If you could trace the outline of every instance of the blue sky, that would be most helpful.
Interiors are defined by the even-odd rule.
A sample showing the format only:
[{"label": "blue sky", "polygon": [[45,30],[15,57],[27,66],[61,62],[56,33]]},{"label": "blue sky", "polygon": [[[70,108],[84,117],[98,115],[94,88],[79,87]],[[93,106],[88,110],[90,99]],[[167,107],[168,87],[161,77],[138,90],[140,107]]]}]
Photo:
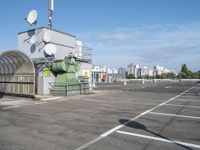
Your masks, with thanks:
[{"label": "blue sky", "polygon": [[[108,65],[114,67],[123,67],[130,63],[140,64],[142,66],[147,66],[152,67],[157,64],[179,71],[181,64],[185,63],[194,71],[200,70],[200,15],[199,11],[200,5],[200,0],[55,0],[55,13],[53,17],[53,28],[76,35],[77,39],[83,40],[86,45],[93,48],[93,63],[99,65]],[[30,9],[34,9],[38,10],[39,15],[37,27],[48,25],[47,24],[47,0],[7,0],[1,2],[0,16],[1,18],[0,27],[0,38],[1,42],[0,47],[1,50],[13,48],[17,48],[17,33],[31,28],[23,20]]]}]

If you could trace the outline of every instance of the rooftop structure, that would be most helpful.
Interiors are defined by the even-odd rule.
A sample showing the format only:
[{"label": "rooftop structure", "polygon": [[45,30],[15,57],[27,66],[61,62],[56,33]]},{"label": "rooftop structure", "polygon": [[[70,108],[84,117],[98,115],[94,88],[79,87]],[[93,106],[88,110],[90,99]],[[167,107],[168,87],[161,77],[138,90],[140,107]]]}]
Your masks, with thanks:
[{"label": "rooftop structure", "polygon": [[[52,29],[52,19],[54,2],[53,0],[49,0],[49,17],[48,15],[49,23],[49,27],[44,27],[36,28],[18,33],[18,49],[16,50],[3,51],[3,52],[0,56],[0,66],[1,70],[0,79],[0,92],[7,93],[29,95],[35,96],[33,95],[39,94],[43,95],[50,94],[52,89],[59,89],[53,87],[59,83],[54,83],[58,81],[62,83],[63,89],[69,89],[67,87],[72,86],[70,82],[73,76],[73,81],[74,79],[78,81],[73,83],[81,84],[86,81],[87,81],[89,87],[91,87],[90,83],[92,80],[91,76],[92,74],[92,49],[85,46],[82,41],[77,40],[75,36],[58,30]],[[37,10],[31,10],[28,16],[25,20],[33,27],[37,22]],[[76,63],[80,64],[80,68],[75,71],[73,69],[73,75],[69,67],[75,67]],[[56,68],[52,69],[53,64],[59,64],[58,68],[62,68],[58,72]],[[65,74],[63,74],[63,70],[65,70]],[[67,61],[70,56],[70,61]],[[77,85],[76,87],[82,87]],[[81,91],[78,88],[77,91]],[[60,77],[59,80],[56,78]]]}]

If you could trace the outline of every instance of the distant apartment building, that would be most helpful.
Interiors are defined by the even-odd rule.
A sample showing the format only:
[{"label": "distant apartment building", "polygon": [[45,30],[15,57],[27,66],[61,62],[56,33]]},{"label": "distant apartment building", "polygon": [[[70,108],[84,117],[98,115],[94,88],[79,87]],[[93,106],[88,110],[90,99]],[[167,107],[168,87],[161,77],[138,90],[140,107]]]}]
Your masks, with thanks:
[{"label": "distant apartment building", "polygon": [[149,77],[153,77],[154,76],[153,71],[153,69],[148,69],[148,75]]},{"label": "distant apartment building", "polygon": [[153,76],[153,71],[150,69],[149,69],[145,66],[141,68],[138,68],[137,74],[137,78],[148,76]]},{"label": "distant apartment building", "polygon": [[169,73],[172,72],[176,74],[174,71],[168,69],[158,65],[157,64],[154,68],[154,75],[161,75],[165,73]]},{"label": "distant apartment building", "polygon": [[118,69],[113,68],[106,66],[93,66],[92,71],[92,78],[94,82],[116,82],[119,78],[119,80],[122,79],[126,78],[128,75],[129,74],[135,74],[133,75],[137,78],[140,78],[150,76],[148,77],[153,77],[157,75],[162,75],[163,73],[167,73],[172,72],[176,74],[174,71],[168,69],[158,65],[155,66],[154,69],[151,69],[145,66],[143,67],[139,67],[139,65],[131,63],[127,67],[127,69],[122,67]]},{"label": "distant apartment building", "polygon": [[142,76],[142,68],[138,68],[137,73],[137,78],[143,77]]},{"label": "distant apartment building", "polygon": [[164,67],[157,65],[154,67],[154,75],[161,75],[164,71]]},{"label": "distant apartment building", "polygon": [[138,75],[138,73],[139,65],[131,63],[131,65],[130,63],[127,67],[128,74],[134,74],[134,75],[137,79]]},{"label": "distant apartment building", "polygon": [[127,77],[127,73],[126,68],[120,67],[118,70],[119,79],[120,78],[126,78]]},{"label": "distant apartment building", "polygon": [[118,74],[118,69],[107,67],[107,74]]}]

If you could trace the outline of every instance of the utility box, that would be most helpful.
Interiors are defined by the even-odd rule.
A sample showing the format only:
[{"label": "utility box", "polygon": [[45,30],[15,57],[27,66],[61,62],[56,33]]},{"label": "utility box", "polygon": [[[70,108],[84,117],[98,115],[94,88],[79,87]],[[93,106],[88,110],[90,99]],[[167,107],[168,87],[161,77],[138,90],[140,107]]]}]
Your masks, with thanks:
[{"label": "utility box", "polygon": [[[54,56],[54,59],[64,59],[70,52],[75,53],[76,53],[76,39],[74,35],[72,35],[55,30],[44,27],[39,28],[35,29],[34,29],[23,32],[18,33],[18,49],[24,53],[32,59],[45,58],[46,56],[44,50],[45,45],[47,42],[45,42],[45,38],[48,38],[48,42],[54,44],[55,45],[57,50]],[[34,43],[31,41],[34,35],[38,37]],[[51,33],[48,36],[50,37],[45,37],[46,32],[47,33]]]},{"label": "utility box", "polygon": [[[25,54],[32,61],[34,66],[35,82],[35,94],[46,95],[50,94],[56,81],[57,75],[55,72],[51,72],[51,70],[47,70],[52,68],[53,63],[65,60],[65,57],[69,55],[70,53],[77,58],[77,61],[80,62],[80,69],[76,72],[74,77],[78,80],[78,76],[85,76],[90,83],[92,80],[91,75],[92,61],[92,57],[91,49],[84,47],[83,41],[78,41],[75,36],[70,34],[58,31],[59,30],[50,29],[46,27],[38,28],[18,33],[18,50]],[[50,56],[45,48],[48,45],[53,45],[55,49],[54,54],[53,52]]]}]

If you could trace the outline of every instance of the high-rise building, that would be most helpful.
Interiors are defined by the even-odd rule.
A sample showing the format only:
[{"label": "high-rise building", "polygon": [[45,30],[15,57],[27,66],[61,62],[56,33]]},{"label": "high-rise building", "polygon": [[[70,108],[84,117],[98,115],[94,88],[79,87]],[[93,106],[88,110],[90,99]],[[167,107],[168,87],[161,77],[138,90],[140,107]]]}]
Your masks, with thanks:
[{"label": "high-rise building", "polygon": [[148,69],[148,75],[149,77],[153,77],[153,69]]},{"label": "high-rise building", "polygon": [[130,63],[127,67],[128,74],[134,74],[134,75],[137,79],[138,72],[137,74],[139,67],[139,65],[131,63],[131,65]]},{"label": "high-rise building", "polygon": [[122,78],[126,78],[126,69],[122,67],[121,66],[118,70],[119,77]]},{"label": "high-rise building", "polygon": [[161,66],[157,65],[154,67],[154,72],[153,70],[155,76],[156,75],[161,75],[165,73],[174,72],[170,70]]},{"label": "high-rise building", "polygon": [[137,70],[137,78],[144,77],[147,75],[148,75],[148,69],[145,65],[145,67],[139,68]]}]

